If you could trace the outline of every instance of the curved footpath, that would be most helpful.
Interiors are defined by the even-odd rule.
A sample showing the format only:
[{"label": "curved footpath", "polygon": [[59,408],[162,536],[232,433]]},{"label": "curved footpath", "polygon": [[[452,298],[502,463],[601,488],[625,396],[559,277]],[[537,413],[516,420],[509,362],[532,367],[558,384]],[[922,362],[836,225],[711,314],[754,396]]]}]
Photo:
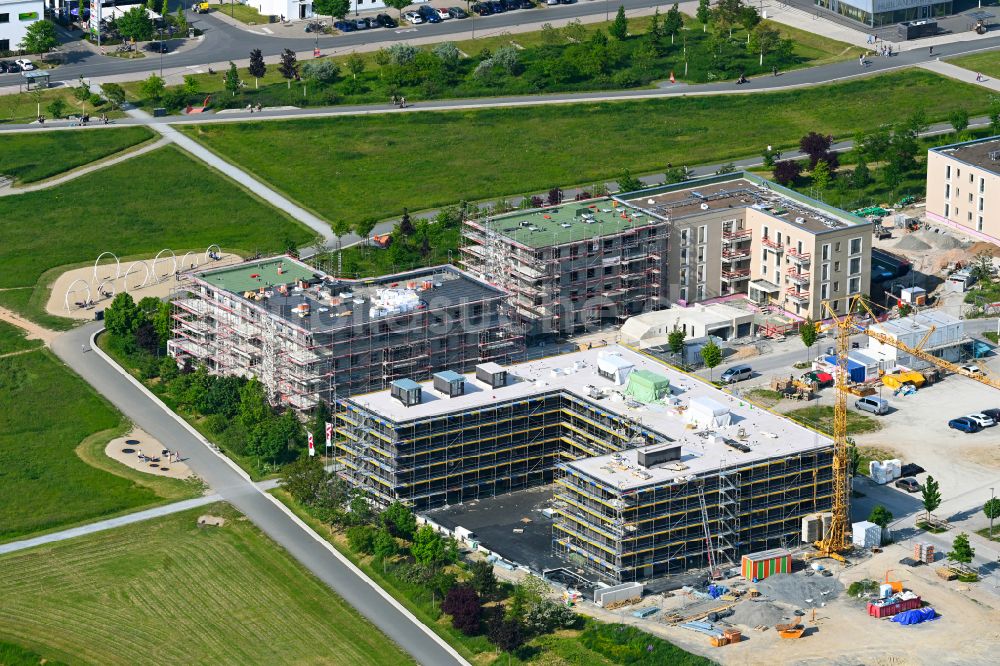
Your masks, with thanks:
[{"label": "curved footpath", "polygon": [[91,346],[92,337],[103,328],[95,322],[72,330],[56,338],[52,344],[53,351],[76,372],[136,424],[160,442],[169,443],[171,449],[180,451],[193,471],[207,483],[214,493],[240,510],[263,531],[419,662],[428,666],[449,666],[468,663],[452,648],[417,619],[279,502],[256,485],[231,461],[217,452],[199,435],[136,381],[111,362],[103,353]]}]

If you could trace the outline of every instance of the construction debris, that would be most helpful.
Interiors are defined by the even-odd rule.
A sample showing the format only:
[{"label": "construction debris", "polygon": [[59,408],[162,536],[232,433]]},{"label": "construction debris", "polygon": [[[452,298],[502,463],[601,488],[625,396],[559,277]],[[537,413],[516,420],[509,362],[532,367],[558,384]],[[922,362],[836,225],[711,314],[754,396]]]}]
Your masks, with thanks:
[{"label": "construction debris", "polygon": [[796,574],[775,574],[761,581],[757,585],[758,590],[765,596],[773,600],[787,603],[799,607],[806,607],[819,606],[836,597],[843,589],[843,585],[833,577],[819,577],[815,576],[807,577]]}]

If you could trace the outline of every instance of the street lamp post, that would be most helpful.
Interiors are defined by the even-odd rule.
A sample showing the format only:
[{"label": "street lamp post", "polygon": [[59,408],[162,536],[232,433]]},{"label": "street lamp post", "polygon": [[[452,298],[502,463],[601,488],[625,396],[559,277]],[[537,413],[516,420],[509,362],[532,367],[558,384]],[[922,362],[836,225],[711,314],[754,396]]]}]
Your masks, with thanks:
[{"label": "street lamp post", "polygon": [[159,30],[159,75],[160,75],[161,80],[163,76],[162,63],[163,65],[162,58],[164,48],[163,37],[163,28],[161,23]]},{"label": "street lamp post", "polygon": [[[992,516],[992,512],[991,510],[990,523],[990,530],[989,534],[991,540],[993,537],[993,522],[994,520]],[[994,488],[991,487],[991,502],[995,497]]]}]

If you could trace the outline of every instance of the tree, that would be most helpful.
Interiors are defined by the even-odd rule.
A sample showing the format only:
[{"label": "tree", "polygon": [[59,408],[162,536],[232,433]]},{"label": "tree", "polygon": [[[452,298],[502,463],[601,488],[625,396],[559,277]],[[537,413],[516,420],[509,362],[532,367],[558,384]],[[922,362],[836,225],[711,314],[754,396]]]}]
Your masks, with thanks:
[{"label": "tree", "polygon": [[678,167],[668,167],[665,171],[665,176],[664,180],[665,184],[670,184],[682,182],[689,180],[691,177],[692,173],[686,166],[682,166]]},{"label": "tree", "polygon": [[314,0],[313,7],[315,12],[323,15],[327,15],[342,19],[350,12],[350,0]]},{"label": "tree", "polygon": [[871,182],[871,175],[868,168],[867,163],[863,157],[859,157],[855,167],[851,174],[851,186],[857,190],[861,190],[868,186]]},{"label": "tree", "polygon": [[617,12],[616,17],[608,29],[610,35],[620,41],[622,41],[626,39],[628,35],[628,22],[625,13],[624,7],[620,5]]},{"label": "tree", "polygon": [[716,171],[715,174],[717,175],[721,175],[733,173],[737,172],[737,168],[733,162],[721,165]]},{"label": "tree", "polygon": [[350,521],[354,524],[368,524],[372,522],[374,514],[370,503],[364,492],[359,489],[353,489],[349,503]]},{"label": "tree", "polygon": [[124,105],[125,101],[125,93],[124,89],[121,85],[114,83],[106,83],[101,85],[102,92],[113,108],[117,109]]},{"label": "tree", "polygon": [[355,525],[347,529],[346,534],[351,549],[359,553],[368,554],[372,554],[374,551],[375,540],[377,533],[376,529],[369,525]]},{"label": "tree", "polygon": [[409,6],[411,4],[411,0],[384,0],[384,4],[388,7],[393,8],[397,10],[401,19],[402,14],[402,10]]},{"label": "tree", "polygon": [[366,65],[364,58],[359,54],[353,51],[346,59],[346,65],[348,69],[352,74],[352,78],[356,80],[359,74],[364,72]]},{"label": "tree", "polygon": [[38,20],[28,25],[24,36],[18,45],[20,49],[28,53],[44,55],[58,46],[58,41],[54,24],[46,20]]},{"label": "tree", "polygon": [[163,96],[165,89],[165,83],[163,79],[155,74],[152,74],[140,84],[140,92],[145,98],[157,103]]},{"label": "tree", "polygon": [[676,355],[682,353],[684,346],[684,341],[687,335],[684,329],[682,329],[675,326],[668,335],[668,346],[671,352]]},{"label": "tree", "polygon": [[926,514],[926,520],[930,520],[930,514],[940,506],[941,502],[941,496],[938,482],[932,476],[928,476],[924,485],[922,492],[922,501]]},{"label": "tree", "polygon": [[832,136],[828,135],[824,136],[812,131],[800,139],[799,146],[801,151],[809,157],[809,169],[814,168],[819,160],[826,156],[832,143]]},{"label": "tree", "polygon": [[850,475],[855,478],[858,474],[862,458],[857,446],[853,442],[849,444],[848,451],[848,463]]},{"label": "tree", "polygon": [[340,68],[333,60],[315,60],[305,63],[302,67],[302,74],[304,78],[315,83],[327,84],[332,83],[336,80],[340,73]]},{"label": "tree", "polygon": [[124,339],[129,338],[133,335],[141,320],[141,315],[131,295],[126,292],[117,294],[110,305],[105,310],[105,327],[111,335]]},{"label": "tree", "polygon": [[265,76],[267,69],[262,53],[260,49],[253,49],[250,54],[248,73],[255,78],[255,89],[258,88],[259,83],[259,79]]},{"label": "tree", "polygon": [[58,119],[62,117],[67,107],[67,105],[62,98],[55,98],[52,102],[47,105],[46,110],[54,119]]},{"label": "tree", "polygon": [[868,517],[868,521],[880,526],[882,529],[886,529],[895,516],[883,505],[879,504],[873,508]]},{"label": "tree", "polygon": [[488,640],[500,650],[509,653],[513,652],[520,648],[525,642],[525,637],[523,628],[521,622],[512,618],[501,618],[489,623]]},{"label": "tree", "polygon": [[986,502],[983,507],[983,512],[990,521],[990,530],[989,534],[991,539],[993,538],[993,521],[1000,516],[1000,498],[992,498]]},{"label": "tree", "polygon": [[711,340],[701,348],[700,353],[702,359],[706,367],[710,369],[710,382],[712,379],[712,370],[722,362],[722,350],[715,342]]},{"label": "tree", "polygon": [[331,421],[331,415],[329,407],[325,400],[320,399],[314,409],[309,430],[313,435],[316,447],[325,447],[326,439],[326,423]]},{"label": "tree", "polygon": [[147,10],[143,6],[139,5],[129,10],[116,19],[115,24],[118,31],[124,38],[132,39],[138,42],[143,41],[148,41],[152,38],[154,31],[154,26]]},{"label": "tree", "polygon": [[184,4],[183,2],[178,5],[175,17],[175,24],[180,32],[183,34],[187,34],[189,27],[184,10]]},{"label": "tree", "polygon": [[441,536],[429,525],[424,524],[414,534],[411,552],[416,562],[427,568],[433,568],[445,559],[445,545]]},{"label": "tree", "polygon": [[161,5],[159,11],[160,16],[166,19],[169,14],[168,0],[162,0]]},{"label": "tree", "polygon": [[147,320],[143,319],[136,328],[135,337],[137,347],[151,354],[156,354],[159,349],[159,338],[152,323]]},{"label": "tree", "polygon": [[799,331],[800,338],[807,349],[807,361],[811,353],[811,349],[818,337],[819,333],[819,328],[818,323],[811,318],[808,318],[800,324]]},{"label": "tree", "polygon": [[224,77],[224,83],[225,89],[231,93],[234,98],[241,85],[239,74],[236,65],[231,60],[228,69]]},{"label": "tree", "polygon": [[324,495],[326,486],[330,483],[330,473],[325,470],[321,461],[316,458],[302,456],[295,461],[283,467],[281,471],[281,487],[289,493],[297,502],[309,506],[314,504],[318,499]]},{"label": "tree", "polygon": [[953,542],[952,551],[947,553],[947,558],[951,561],[966,564],[971,564],[975,553],[975,549],[971,545],[967,534],[963,532],[956,536]]},{"label": "tree", "polygon": [[409,541],[414,539],[415,533],[417,529],[416,524],[416,518],[412,511],[405,505],[397,500],[391,503],[382,513],[380,517],[382,524],[393,535]]},{"label": "tree", "polygon": [[829,187],[834,176],[831,171],[829,162],[825,160],[819,160],[813,168],[811,174],[814,186],[821,192],[826,191]]},{"label": "tree", "polygon": [[741,5],[737,13],[737,22],[749,33],[761,24],[761,16],[755,7],[748,5]]},{"label": "tree", "polygon": [[990,133],[994,135],[1000,134],[1000,96],[992,95],[990,99],[988,111],[988,115],[990,120]]},{"label": "tree", "polygon": [[959,109],[952,112],[949,116],[949,121],[956,133],[960,133],[969,127],[969,114],[967,110],[963,109]]},{"label": "tree", "polygon": [[795,182],[801,173],[802,169],[801,163],[795,160],[784,160],[775,163],[773,171],[774,180],[780,184],[785,185],[789,185]]},{"label": "tree", "polygon": [[742,0],[718,0],[717,5],[712,15],[717,25],[721,29],[728,29],[730,39],[731,38],[733,26],[739,21],[740,11],[742,7]]},{"label": "tree", "polygon": [[491,597],[497,588],[497,581],[492,563],[485,560],[476,560],[470,567],[471,577],[470,584],[478,593],[482,597],[486,598]]},{"label": "tree", "polygon": [[640,180],[632,176],[629,169],[625,169],[620,177],[618,178],[617,183],[619,192],[634,192],[643,188],[643,186]]},{"label": "tree", "polygon": [[683,18],[679,10],[678,4],[674,3],[672,7],[666,13],[663,24],[663,32],[671,36],[671,43],[673,43],[675,35],[683,28]]},{"label": "tree", "polygon": [[381,529],[376,532],[372,546],[372,553],[375,559],[382,562],[384,567],[385,561],[395,556],[399,550],[399,545],[394,537],[385,529]]},{"label": "tree", "polygon": [[703,26],[703,32],[712,16],[709,0],[700,0],[696,12],[696,18]]},{"label": "tree", "polygon": [[297,59],[293,51],[287,48],[282,51],[281,57],[281,61],[278,68],[279,72],[286,80],[289,89],[292,79],[298,79],[298,66]]},{"label": "tree", "polygon": [[368,219],[364,219],[356,220],[353,225],[354,232],[361,238],[365,246],[367,246],[370,236],[376,224],[376,220],[370,218]]},{"label": "tree", "polygon": [[271,416],[271,411],[268,405],[266,393],[262,383],[258,379],[252,378],[240,389],[240,403],[238,411],[238,416],[244,427],[249,431],[265,421]]},{"label": "tree", "polygon": [[458,585],[451,588],[447,593],[441,607],[442,612],[452,616],[452,626],[466,635],[474,635],[479,633],[482,604],[479,596],[475,590],[463,585]]},{"label": "tree", "polygon": [[563,196],[562,189],[556,187],[549,190],[547,197],[547,201],[548,205],[552,206],[557,205],[562,201]]},{"label": "tree", "polygon": [[773,149],[769,145],[762,153],[762,165],[768,169],[773,169],[775,163],[781,156],[781,152]]},{"label": "tree", "polygon": [[[750,38],[747,47],[750,52],[760,54],[759,63],[762,67],[765,55],[777,49],[782,40],[779,31],[775,29],[768,24],[755,24],[750,34]],[[757,10],[753,10],[755,14]]]}]

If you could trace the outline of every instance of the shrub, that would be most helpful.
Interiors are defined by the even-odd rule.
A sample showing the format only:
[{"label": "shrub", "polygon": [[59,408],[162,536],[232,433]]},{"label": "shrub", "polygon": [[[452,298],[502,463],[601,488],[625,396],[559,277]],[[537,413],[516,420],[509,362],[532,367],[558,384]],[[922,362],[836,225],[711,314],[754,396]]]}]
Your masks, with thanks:
[{"label": "shrub", "polygon": [[773,174],[774,180],[780,184],[785,185],[789,185],[795,182],[802,172],[802,165],[798,161],[792,160],[783,160],[775,164]]},{"label": "shrub", "polygon": [[464,586],[455,586],[448,591],[441,608],[444,613],[452,616],[452,626],[467,635],[474,635],[480,632],[480,618],[482,607],[479,595],[472,588]]},{"label": "shrub", "polygon": [[377,532],[375,528],[369,525],[357,525],[347,529],[346,534],[351,549],[358,553],[371,554],[374,552],[374,543]]}]

